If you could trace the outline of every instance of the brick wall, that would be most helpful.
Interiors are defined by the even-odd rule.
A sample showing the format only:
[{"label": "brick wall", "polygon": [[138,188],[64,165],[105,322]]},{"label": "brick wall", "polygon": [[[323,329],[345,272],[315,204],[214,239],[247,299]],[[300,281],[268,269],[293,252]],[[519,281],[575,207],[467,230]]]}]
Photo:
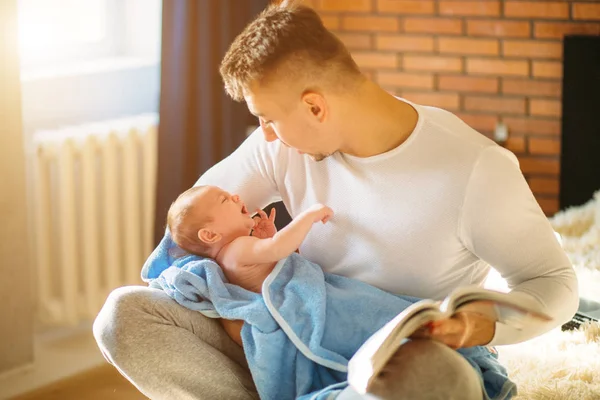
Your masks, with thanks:
[{"label": "brick wall", "polygon": [[509,138],[504,145],[518,156],[523,171],[542,208],[549,216],[558,210],[562,61],[562,37],[568,33],[600,34],[600,1],[524,1],[382,0],[305,0],[322,15],[324,23],[344,41],[363,70],[386,89],[415,102],[442,107],[454,112],[481,133],[491,136],[497,122],[503,121],[509,129]]}]

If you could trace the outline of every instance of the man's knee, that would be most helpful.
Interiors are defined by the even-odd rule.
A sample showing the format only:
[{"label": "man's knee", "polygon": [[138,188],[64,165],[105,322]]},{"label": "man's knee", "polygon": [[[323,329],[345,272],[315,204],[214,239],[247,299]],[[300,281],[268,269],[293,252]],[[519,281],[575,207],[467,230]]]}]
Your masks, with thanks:
[{"label": "man's knee", "polygon": [[136,325],[139,327],[140,316],[149,309],[149,305],[152,303],[149,289],[145,287],[135,286],[119,287],[111,292],[102,308],[96,318],[93,324],[93,334],[98,345],[105,356],[112,362],[121,354],[120,348],[127,348],[127,344]]},{"label": "man's knee", "polygon": [[481,400],[483,396],[480,378],[473,368],[459,353],[440,343],[429,340],[413,340],[402,346],[399,350],[388,362],[382,373],[377,377],[369,392],[385,400],[398,399],[440,399]]}]

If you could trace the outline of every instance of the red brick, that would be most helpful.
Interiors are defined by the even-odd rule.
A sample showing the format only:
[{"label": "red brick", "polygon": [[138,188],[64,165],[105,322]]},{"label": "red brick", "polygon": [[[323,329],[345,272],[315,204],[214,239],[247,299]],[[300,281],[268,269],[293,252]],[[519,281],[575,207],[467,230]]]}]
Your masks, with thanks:
[{"label": "red brick", "polygon": [[336,30],[340,28],[340,20],[339,16],[335,15],[323,15],[321,14],[320,16],[323,23],[326,28],[332,30]]},{"label": "red brick", "polygon": [[575,3],[572,5],[573,9],[573,18],[577,20],[600,20],[600,4],[596,3]]},{"label": "red brick", "polygon": [[530,137],[528,140],[528,145],[529,153],[533,154],[554,155],[559,155],[561,146],[560,140],[556,139],[541,138]]},{"label": "red brick", "polygon": [[565,2],[549,1],[504,1],[504,14],[506,17],[529,18],[560,19],[569,19],[569,4]]},{"label": "red brick", "polygon": [[336,35],[345,45],[348,49],[353,50],[364,50],[372,48],[371,36],[369,34],[357,33],[337,33]]},{"label": "red brick", "polygon": [[381,34],[376,36],[375,41],[377,49],[382,50],[410,51],[419,52],[432,52],[434,48],[434,42],[432,37],[424,36],[415,36],[399,34],[394,35],[386,34]]},{"label": "red brick", "polygon": [[556,197],[552,198],[541,197],[537,199],[538,203],[546,215],[546,216],[550,217],[557,213],[559,210],[558,200]]},{"label": "red brick", "polygon": [[528,179],[529,186],[533,193],[538,194],[551,194],[558,195],[560,186],[558,178],[550,178],[532,177]]},{"label": "red brick", "polygon": [[560,117],[562,112],[561,100],[530,99],[529,109],[531,116],[543,116]]},{"label": "red brick", "polygon": [[397,68],[397,57],[395,54],[375,52],[353,52],[352,56],[360,68]]},{"label": "red brick", "polygon": [[445,15],[474,16],[500,16],[500,1],[479,1],[475,0],[471,1],[453,1],[439,0],[439,10],[440,14]]},{"label": "red brick", "polygon": [[362,12],[368,12],[372,10],[372,4],[371,0],[321,0],[319,9],[327,11],[339,11]]},{"label": "red brick", "polygon": [[518,21],[490,20],[467,20],[467,34],[471,36],[511,37],[530,37],[531,33],[530,22]]},{"label": "red brick", "polygon": [[554,158],[542,158],[536,157],[527,156],[523,157],[519,157],[520,167],[524,174],[542,174],[555,175],[559,173],[559,163],[558,159]]},{"label": "red brick", "polygon": [[365,31],[371,32],[372,31],[397,31],[399,27],[399,22],[397,18],[391,17],[367,16],[344,16],[342,19],[342,29],[346,30]]},{"label": "red brick", "polygon": [[559,119],[537,119],[529,117],[504,117],[503,121],[508,128],[509,134],[516,133],[526,135],[559,136],[561,131],[561,124]]},{"label": "red brick", "polygon": [[513,60],[489,59],[483,59],[473,58],[467,60],[466,68],[468,73],[479,74],[496,75],[519,76],[527,76],[529,73],[529,66],[527,61]]},{"label": "red brick", "polygon": [[481,114],[477,113],[473,114],[463,112],[455,114],[472,128],[480,132],[492,132],[495,128],[496,124],[498,121],[498,115],[494,114]]},{"label": "red brick", "polygon": [[562,43],[553,41],[529,40],[505,40],[503,43],[503,55],[513,57],[535,58],[562,59]]},{"label": "red brick", "polygon": [[581,34],[600,35],[600,24],[596,23],[566,23],[568,22],[561,23],[539,22],[534,22],[534,33],[536,38],[553,38],[562,39],[567,34]]},{"label": "red brick", "polygon": [[482,55],[499,55],[499,44],[497,40],[460,38],[444,38],[442,37],[438,39],[438,48],[440,53],[453,54]]},{"label": "red brick", "polygon": [[377,75],[377,81],[382,85],[387,87],[410,88],[433,89],[434,85],[433,75],[427,74],[421,74],[398,72],[379,72]]},{"label": "red brick", "polygon": [[488,96],[466,96],[464,99],[464,108],[468,111],[480,111],[497,112],[503,114],[524,114],[526,110],[525,98],[490,97]]},{"label": "red brick", "polygon": [[549,217],[553,215],[559,211],[559,202],[557,198],[550,198],[537,196],[536,200],[537,200],[544,213]]},{"label": "red brick", "polygon": [[560,81],[543,81],[539,80],[517,79],[503,78],[502,83],[502,93],[507,94],[512,94],[529,96],[550,97],[560,97],[561,93],[561,85]]},{"label": "red brick", "polygon": [[405,55],[403,65],[405,70],[422,71],[462,72],[462,60],[458,57],[425,56],[421,56]]},{"label": "red brick", "polygon": [[418,104],[438,107],[451,110],[459,109],[459,95],[454,93],[425,92],[411,92],[403,91],[403,97]]},{"label": "red brick", "polygon": [[434,1],[424,0],[377,0],[377,11],[400,14],[433,14],[435,11]]},{"label": "red brick", "polygon": [[525,151],[525,138],[521,136],[516,136],[518,137],[509,137],[502,145],[509,150],[515,153],[524,153]]},{"label": "red brick", "polygon": [[478,77],[459,75],[439,75],[438,86],[440,90],[452,90],[460,92],[471,92],[494,93],[498,93],[498,79],[489,77]]},{"label": "red brick", "polygon": [[403,23],[404,32],[411,33],[449,34],[463,34],[463,21],[459,19],[441,18],[433,18],[405,17]]},{"label": "red brick", "polygon": [[533,69],[532,69],[534,77],[553,78],[561,78],[563,70],[562,64],[561,62],[545,61],[533,61]]}]

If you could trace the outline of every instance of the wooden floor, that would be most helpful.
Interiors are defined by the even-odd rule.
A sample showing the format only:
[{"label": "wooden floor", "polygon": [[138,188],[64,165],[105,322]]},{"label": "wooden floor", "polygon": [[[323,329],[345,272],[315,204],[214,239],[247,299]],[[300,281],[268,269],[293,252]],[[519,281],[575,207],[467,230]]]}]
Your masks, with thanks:
[{"label": "wooden floor", "polygon": [[118,372],[114,367],[106,365],[83,373],[78,375],[55,383],[51,385],[14,398],[11,400],[123,400],[143,400],[147,398],[141,394],[138,390],[125,379]]}]

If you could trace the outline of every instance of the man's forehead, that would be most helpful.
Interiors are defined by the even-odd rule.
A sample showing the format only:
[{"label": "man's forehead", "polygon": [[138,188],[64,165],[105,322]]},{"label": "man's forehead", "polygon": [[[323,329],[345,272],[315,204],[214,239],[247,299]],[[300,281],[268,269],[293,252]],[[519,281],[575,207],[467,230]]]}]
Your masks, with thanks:
[{"label": "man's forehead", "polygon": [[259,117],[264,116],[264,112],[263,110],[264,106],[261,103],[260,99],[257,99],[257,95],[247,90],[244,96],[248,109],[254,115]]}]

